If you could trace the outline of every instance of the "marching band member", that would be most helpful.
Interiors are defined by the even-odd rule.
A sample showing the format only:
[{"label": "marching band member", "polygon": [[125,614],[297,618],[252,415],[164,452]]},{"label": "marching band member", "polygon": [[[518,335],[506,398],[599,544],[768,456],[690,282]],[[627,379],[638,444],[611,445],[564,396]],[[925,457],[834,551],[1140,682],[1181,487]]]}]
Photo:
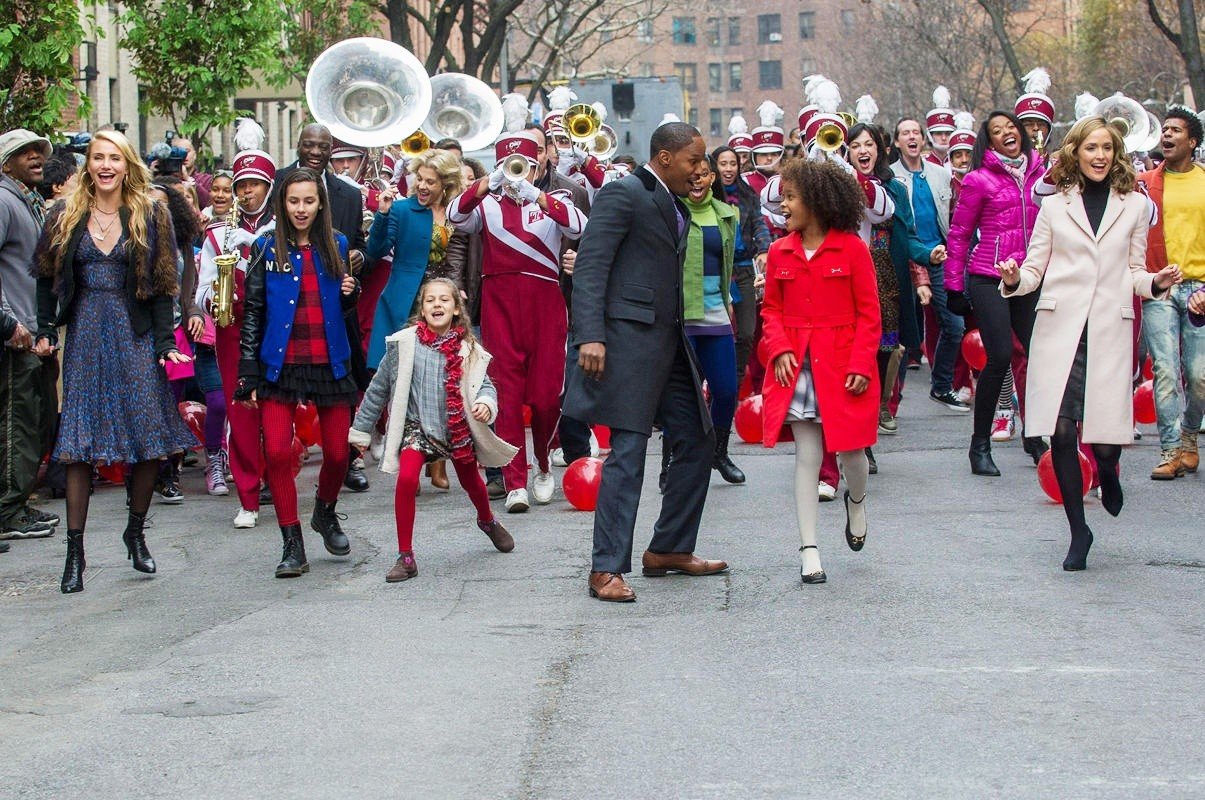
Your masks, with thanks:
[{"label": "marching band member", "polygon": [[804,93],[807,103],[800,111],[798,115],[798,124],[800,135],[801,153],[806,154],[813,143],[807,139],[807,131],[812,117],[819,112],[820,108],[815,99],[816,89],[829,80],[820,74],[812,74],[803,79]]},{"label": "marching band member", "polygon": [[946,87],[940,85],[934,90],[932,98],[935,107],[926,114],[926,126],[930,149],[924,158],[939,166],[946,166],[950,138],[956,128],[953,110],[950,106],[950,93]]},{"label": "marching band member", "polygon": [[[495,144],[496,167],[489,177],[477,181],[448,205],[448,221],[466,233],[483,235],[482,330],[484,345],[495,356],[489,371],[499,393],[500,407],[496,425],[498,435],[520,449],[517,456],[504,470],[507,512],[520,514],[528,509],[527,460],[522,406],[527,404],[532,410],[532,433],[538,472],[533,484],[534,501],[543,505],[550,501],[556,485],[550,470],[550,445],[560,414],[568,323],[565,301],[559,287],[561,239],[578,239],[585,226],[586,216],[571,203],[568,192],[545,193],[534,185],[541,159],[537,138],[525,132],[507,132]],[[517,179],[506,172],[516,156],[527,160],[527,174]]]},{"label": "marching band member", "polygon": [[[572,140],[563,126],[563,119],[561,127],[552,129],[551,135],[556,144],[559,157],[557,167],[558,172],[582,186],[592,201],[594,193],[604,184],[606,177],[606,167],[597,157],[586,151],[583,145]],[[606,107],[601,103],[597,102],[591,105],[599,114],[600,120],[605,121],[607,114]]]},{"label": "marching band member", "polygon": [[729,137],[727,144],[735,153],[738,159],[739,173],[744,173],[752,170],[752,151],[753,141],[748,132],[748,125],[742,114],[738,112],[731,116],[728,126]]},{"label": "marching band member", "polygon": [[242,120],[235,135],[235,144],[239,151],[234,160],[233,184],[241,215],[236,229],[227,232],[226,219],[218,219],[205,230],[201,252],[196,302],[203,308],[210,308],[218,272],[214,258],[227,247],[233,248],[242,255],[234,271],[235,283],[232,325],[216,328],[214,346],[226,406],[229,432],[227,445],[230,469],[240,501],[240,508],[233,521],[234,528],[253,528],[257,525],[260,503],[260,491],[264,468],[259,411],[234,402],[233,394],[238,376],[239,344],[244,315],[244,286],[250,245],[257,237],[273,230],[275,225],[269,201],[277,168],[270,155],[261,149],[265,136],[263,129],[251,119]]},{"label": "marching band member", "polygon": [[973,115],[967,112],[960,112],[955,115],[955,131],[950,136],[947,153],[948,165],[952,175],[952,182],[951,186],[952,194],[951,207],[956,205],[963,178],[970,169],[972,154],[977,137],[973,129],[975,123]]},{"label": "marching band member", "polygon": [[764,189],[769,178],[778,173],[785,146],[785,134],[779,123],[784,115],[782,109],[772,101],[766,100],[758,107],[757,112],[762,124],[754,129],[751,134],[754,169],[742,176],[754,191],[759,193]]},{"label": "marching band member", "polygon": [[1054,123],[1055,107],[1052,99],[1046,94],[1051,84],[1050,74],[1042,67],[1037,67],[1025,75],[1023,79],[1026,92],[1017,99],[1013,114],[1023,123],[1025,131],[1034,147],[1041,157],[1044,164],[1048,163],[1047,151],[1049,137]]},{"label": "marching band member", "polygon": [[330,159],[330,167],[336,175],[343,178],[359,190],[363,191],[364,164],[367,153],[365,149],[342,141],[333,137]]}]

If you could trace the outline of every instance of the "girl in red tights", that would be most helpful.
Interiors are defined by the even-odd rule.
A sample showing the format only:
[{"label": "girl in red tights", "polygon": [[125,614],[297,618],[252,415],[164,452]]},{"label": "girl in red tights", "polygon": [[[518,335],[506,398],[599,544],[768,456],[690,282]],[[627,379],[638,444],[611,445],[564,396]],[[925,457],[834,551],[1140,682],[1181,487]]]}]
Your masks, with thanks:
[{"label": "girl in red tights", "polygon": [[518,450],[495,435],[488,426],[497,414],[497,393],[486,372],[491,356],[477,343],[469,327],[459,291],[451,280],[439,278],[428,281],[420,288],[421,310],[417,322],[386,338],[386,352],[360,406],[348,438],[351,444],[366,447],[378,419],[388,406],[388,422],[381,471],[398,474],[395,501],[399,558],[385,578],[390,583],[405,581],[418,575],[412,545],[418,477],[424,464],[440,459],[449,459],[477,512],[478,526],[501,553],[513,551],[514,539],[494,516],[477,466],[504,467]]}]

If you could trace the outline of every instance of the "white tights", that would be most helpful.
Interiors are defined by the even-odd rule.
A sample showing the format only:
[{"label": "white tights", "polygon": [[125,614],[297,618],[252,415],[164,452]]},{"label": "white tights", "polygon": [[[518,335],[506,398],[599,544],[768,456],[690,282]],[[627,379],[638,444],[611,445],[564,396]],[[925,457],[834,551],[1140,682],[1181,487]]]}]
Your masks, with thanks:
[{"label": "white tights", "polygon": [[[794,479],[798,527],[801,539],[803,568],[805,573],[814,573],[822,569],[817,546],[817,523],[819,502],[817,488],[824,449],[822,428],[819,423],[808,421],[790,423],[794,437],[796,450]],[[869,473],[869,463],[863,449],[837,453],[837,459],[852,502],[848,503],[851,533],[855,536],[865,535],[867,526],[864,501],[866,496]]]}]

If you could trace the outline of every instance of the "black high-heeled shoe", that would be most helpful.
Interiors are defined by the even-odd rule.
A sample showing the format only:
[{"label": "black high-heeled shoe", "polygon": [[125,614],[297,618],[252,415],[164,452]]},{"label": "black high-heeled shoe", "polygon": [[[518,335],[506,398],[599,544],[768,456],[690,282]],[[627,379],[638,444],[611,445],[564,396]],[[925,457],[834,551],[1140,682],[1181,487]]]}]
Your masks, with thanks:
[{"label": "black high-heeled shoe", "polygon": [[146,516],[130,512],[127,527],[122,537],[127,549],[127,558],[133,562],[134,570],[153,575],[156,571],[156,565],[147,547],[143,530],[146,522]]},{"label": "black high-heeled shoe", "polygon": [[[800,572],[801,582],[805,584],[820,584],[826,582],[826,574],[823,569],[812,573],[804,573],[802,564],[801,563]],[[814,545],[799,548],[801,553],[806,549],[819,549]]]},{"label": "black high-heeled shoe", "polygon": [[851,531],[850,522],[849,503],[853,502],[855,505],[859,505],[866,500],[866,495],[859,501],[852,501],[848,491],[844,491],[844,498],[846,517],[845,532],[845,538],[850,549],[855,552],[859,551],[863,548],[867,534],[865,533],[860,536],[854,536]]},{"label": "black high-heeled shoe", "polygon": [[61,583],[61,592],[65,594],[81,592],[84,588],[83,575],[86,566],[83,543],[83,531],[75,530],[67,530],[67,552],[65,565]]}]

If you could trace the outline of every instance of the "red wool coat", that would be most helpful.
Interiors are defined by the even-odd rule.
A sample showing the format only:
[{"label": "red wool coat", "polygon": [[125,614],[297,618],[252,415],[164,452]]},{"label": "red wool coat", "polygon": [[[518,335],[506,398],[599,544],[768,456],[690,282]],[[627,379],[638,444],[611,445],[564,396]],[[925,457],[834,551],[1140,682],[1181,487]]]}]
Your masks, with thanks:
[{"label": "red wool coat", "polygon": [[[810,260],[806,256],[799,234],[795,231],[771,245],[766,270],[765,298],[762,310],[763,334],[758,349],[767,367],[763,388],[763,444],[772,448],[777,442],[794,393],[794,379],[784,388],[775,380],[773,362],[780,355],[792,351],[801,364],[809,355],[827,451],[838,452],[861,449],[876,443],[880,393],[876,356],[881,334],[881,320],[875,271],[867,246],[856,233],[830,230]],[[860,396],[845,390],[846,376],[851,373],[867,377],[871,384]]]}]

